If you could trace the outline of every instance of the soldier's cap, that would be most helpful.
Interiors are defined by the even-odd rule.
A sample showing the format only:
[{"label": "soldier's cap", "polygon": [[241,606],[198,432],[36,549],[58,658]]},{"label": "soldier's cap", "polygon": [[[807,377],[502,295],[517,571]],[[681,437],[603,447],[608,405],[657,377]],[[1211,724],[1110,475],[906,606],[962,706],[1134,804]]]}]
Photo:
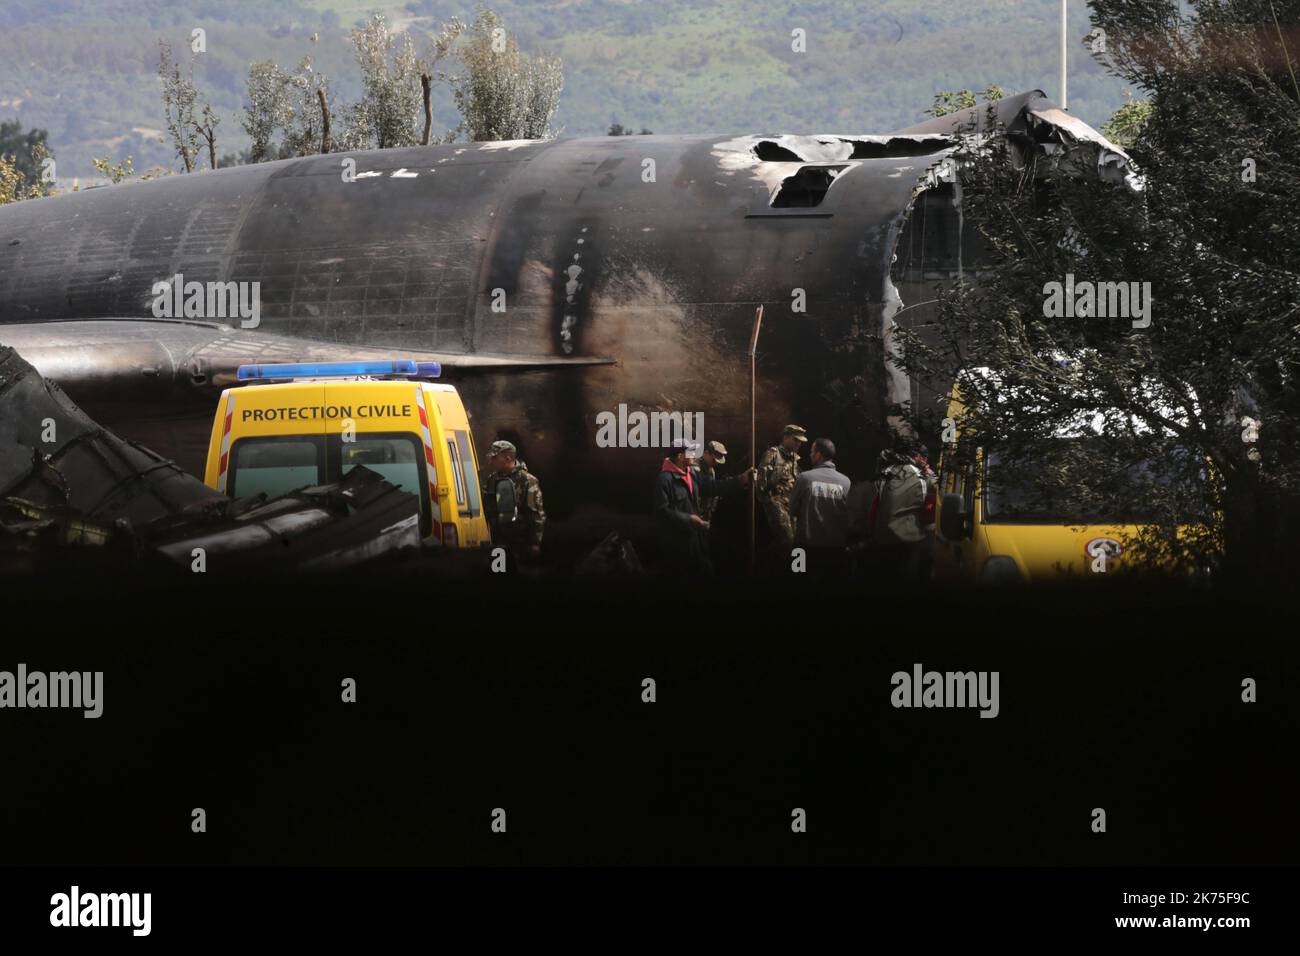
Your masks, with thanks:
[{"label": "soldier's cap", "polygon": [[787,436],[795,436],[801,442],[805,442],[808,440],[805,429],[800,426],[794,425],[788,425],[784,427],[783,438]]},{"label": "soldier's cap", "polygon": [[705,450],[711,453],[719,464],[725,463],[727,450],[721,442],[714,440],[705,443]]},{"label": "soldier's cap", "polygon": [[517,450],[514,444],[505,440],[499,440],[492,443],[489,449],[486,457],[490,459],[503,454],[508,454],[517,456]]}]

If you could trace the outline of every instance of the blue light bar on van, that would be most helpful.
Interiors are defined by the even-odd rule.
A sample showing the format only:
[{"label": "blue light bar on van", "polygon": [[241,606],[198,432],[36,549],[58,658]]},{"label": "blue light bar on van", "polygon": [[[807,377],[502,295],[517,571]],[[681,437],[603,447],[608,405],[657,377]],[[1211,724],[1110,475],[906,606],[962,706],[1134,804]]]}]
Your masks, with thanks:
[{"label": "blue light bar on van", "polygon": [[275,379],[369,376],[382,376],[439,377],[441,372],[440,364],[435,362],[418,363],[412,360],[391,360],[387,361],[332,362],[243,365],[238,367],[237,376],[238,381],[251,381]]}]

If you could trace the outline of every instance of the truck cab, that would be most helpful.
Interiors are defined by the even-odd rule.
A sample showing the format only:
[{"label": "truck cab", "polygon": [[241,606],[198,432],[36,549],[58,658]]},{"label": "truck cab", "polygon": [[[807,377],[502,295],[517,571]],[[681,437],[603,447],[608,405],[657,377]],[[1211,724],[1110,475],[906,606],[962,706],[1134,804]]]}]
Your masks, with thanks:
[{"label": "truck cab", "polygon": [[243,386],[223,390],[210,439],[204,483],[234,499],[262,493],[272,498],[304,487],[336,483],[355,467],[363,466],[418,498],[421,536],[426,545],[458,549],[477,548],[490,542],[478,477],[477,456],[465,408],[454,386],[430,381],[441,372],[435,363],[402,362],[319,363],[241,366],[237,375]]},{"label": "truck cab", "polygon": [[[939,463],[933,574],[939,580],[991,583],[1043,582],[1066,576],[1087,577],[1100,572],[1105,577],[1131,570],[1160,570],[1166,559],[1143,552],[1143,537],[1156,520],[1136,490],[1124,507],[1103,515],[1091,512],[1073,488],[1061,483],[1045,499],[1018,477],[1032,471],[1041,476],[1053,474],[1054,455],[1063,454],[1068,442],[1075,452],[1086,452],[1099,438],[1100,416],[1081,413],[1078,421],[1046,438],[1034,461],[1019,461],[1016,468],[1005,466],[996,448],[963,449],[960,428],[964,412],[959,386],[950,397],[947,415],[958,427],[957,442],[947,447]],[[1120,470],[1138,488],[1145,482],[1169,483],[1171,471],[1162,462],[1138,461]],[[1202,527],[1217,529],[1218,515],[1192,516],[1176,529],[1179,536],[1199,534]],[[987,369],[975,369],[973,374],[988,375]],[[1202,477],[1210,470],[1205,461]]]},{"label": "truck cab", "polygon": [[1000,463],[997,455],[979,448],[973,465],[959,466],[941,458],[936,513],[936,534],[933,573],[937,580],[961,580],[990,584],[1046,581],[1061,576],[1082,576],[1097,572],[1116,573],[1141,561],[1132,549],[1145,527],[1139,520],[1107,520],[1066,510],[1050,513],[1006,486],[989,483],[990,470],[996,477]]}]

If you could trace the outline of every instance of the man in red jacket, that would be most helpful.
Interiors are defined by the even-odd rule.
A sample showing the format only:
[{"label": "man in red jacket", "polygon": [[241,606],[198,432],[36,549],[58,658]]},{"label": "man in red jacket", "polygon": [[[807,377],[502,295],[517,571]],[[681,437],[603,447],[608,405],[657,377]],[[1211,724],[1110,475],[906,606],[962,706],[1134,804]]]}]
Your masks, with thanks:
[{"label": "man in red jacket", "polygon": [[660,536],[666,570],[673,577],[709,576],[714,573],[707,536],[710,524],[699,514],[699,503],[703,498],[718,497],[748,485],[753,473],[752,469],[738,477],[723,479],[710,478],[694,471],[695,448],[690,442],[675,441],[657,474],[652,497],[652,512],[660,528]]}]

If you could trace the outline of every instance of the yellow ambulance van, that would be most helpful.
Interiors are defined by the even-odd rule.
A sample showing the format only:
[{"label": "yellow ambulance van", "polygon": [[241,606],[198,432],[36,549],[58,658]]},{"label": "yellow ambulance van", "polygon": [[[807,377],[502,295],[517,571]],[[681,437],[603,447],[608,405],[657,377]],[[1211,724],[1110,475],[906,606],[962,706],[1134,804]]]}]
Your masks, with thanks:
[{"label": "yellow ambulance van", "polygon": [[425,380],[439,375],[438,364],[401,360],[240,366],[237,379],[246,384],[223,391],[211,435],[204,483],[234,499],[265,492],[270,499],[304,487],[335,483],[360,464],[419,498],[421,536],[425,543],[450,548],[478,548],[490,541],[478,479],[477,458],[466,411],[457,390],[449,385]]}]

